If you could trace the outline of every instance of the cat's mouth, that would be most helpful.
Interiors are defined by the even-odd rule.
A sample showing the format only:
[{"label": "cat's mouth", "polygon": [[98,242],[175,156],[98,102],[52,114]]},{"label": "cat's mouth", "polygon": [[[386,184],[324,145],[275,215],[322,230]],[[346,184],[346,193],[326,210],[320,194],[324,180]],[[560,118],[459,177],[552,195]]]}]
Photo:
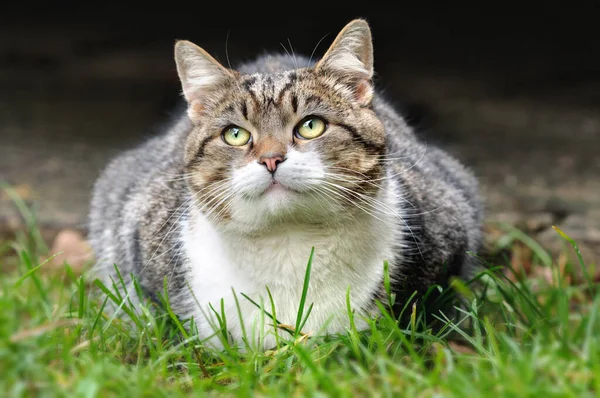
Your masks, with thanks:
[{"label": "cat's mouth", "polygon": [[291,198],[290,195],[299,194],[303,192],[285,182],[272,178],[270,183],[267,187],[263,192],[263,195],[267,195],[273,197],[277,197],[281,199],[286,198]]},{"label": "cat's mouth", "polygon": [[281,192],[281,193],[290,191],[292,190],[288,188],[283,185],[278,181],[274,179],[272,179],[270,185],[265,189],[264,194]]}]

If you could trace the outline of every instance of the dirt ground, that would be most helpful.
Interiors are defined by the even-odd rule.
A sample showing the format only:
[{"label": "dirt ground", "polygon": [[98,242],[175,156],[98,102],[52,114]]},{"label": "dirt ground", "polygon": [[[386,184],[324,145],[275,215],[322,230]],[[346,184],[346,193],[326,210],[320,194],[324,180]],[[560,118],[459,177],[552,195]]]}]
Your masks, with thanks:
[{"label": "dirt ground", "polygon": [[[578,241],[590,263],[600,261],[600,39],[573,43],[545,40],[524,33],[501,39],[465,34],[449,36],[434,22],[405,20],[403,40],[377,41],[378,30],[374,29],[378,88],[395,103],[428,141],[443,146],[475,171],[481,182],[489,222],[502,221],[522,228],[549,247],[557,250],[564,244],[550,226],[556,225]],[[110,30],[97,24],[92,28],[84,24],[61,25],[48,18],[26,19],[34,28],[23,29],[25,17],[16,15],[7,23],[0,24],[0,180],[12,185],[36,209],[40,225],[49,232],[68,227],[85,231],[90,189],[100,170],[113,155],[153,134],[168,117],[178,100],[178,84],[171,56],[173,39],[182,37],[185,32],[153,30],[153,37],[141,37],[134,28]],[[0,194],[0,231],[18,228],[22,220],[8,196]],[[227,44],[233,62],[245,59],[254,51],[239,34]],[[224,34],[203,36],[200,32],[192,39],[224,58]],[[271,50],[282,51],[277,42],[287,43],[285,32],[269,44]],[[313,47],[299,43],[297,51],[308,53]],[[418,28],[429,33],[425,36],[412,32]],[[265,40],[258,32],[252,39]]]}]

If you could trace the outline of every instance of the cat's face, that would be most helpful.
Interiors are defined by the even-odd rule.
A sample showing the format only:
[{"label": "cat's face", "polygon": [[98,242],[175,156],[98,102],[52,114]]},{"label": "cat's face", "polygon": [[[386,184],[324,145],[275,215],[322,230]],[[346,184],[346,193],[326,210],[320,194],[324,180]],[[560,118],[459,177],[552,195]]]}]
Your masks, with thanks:
[{"label": "cat's face", "polygon": [[354,210],[351,202],[361,202],[376,194],[383,171],[381,160],[385,149],[385,138],[382,124],[370,108],[372,93],[372,52],[369,29],[364,21],[354,21],[344,29],[321,61],[314,67],[283,71],[274,64],[265,66],[275,72],[247,75],[225,69],[201,49],[188,42],[177,43],[176,57],[185,95],[189,103],[188,114],[195,125],[186,142],[186,171],[195,202],[214,223],[241,223],[251,230],[267,227],[274,222],[294,220],[319,223],[325,218],[351,216]]}]

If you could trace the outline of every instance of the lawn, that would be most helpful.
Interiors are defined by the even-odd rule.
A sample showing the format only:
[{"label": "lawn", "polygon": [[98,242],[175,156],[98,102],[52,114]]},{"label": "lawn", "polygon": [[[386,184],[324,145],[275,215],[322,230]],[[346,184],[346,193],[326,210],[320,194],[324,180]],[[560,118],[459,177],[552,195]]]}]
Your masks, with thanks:
[{"label": "lawn", "polygon": [[[279,346],[265,352],[229,347],[220,352],[208,350],[170,311],[155,311],[149,301],[137,314],[115,294],[112,286],[104,286],[68,264],[57,266],[44,261],[50,254],[26,208],[22,208],[27,225],[14,239],[0,243],[0,391],[7,396],[129,396],[187,396],[192,394],[248,396],[402,396],[417,397],[538,396],[583,397],[600,395],[600,295],[592,267],[581,258],[571,262],[564,256],[553,259],[535,241],[507,226],[495,241],[496,256],[485,260],[488,268],[470,285],[456,282],[447,293],[461,303],[457,321],[446,321],[443,316],[425,321],[418,306],[404,309],[409,315],[406,322],[397,322],[398,315],[385,310],[388,303],[381,303],[383,315],[369,320],[370,330],[359,332],[352,328],[342,335],[315,338],[294,327],[281,328]],[[530,254],[522,265],[510,252],[516,246]],[[577,253],[577,245],[558,229],[565,242],[566,250]],[[118,318],[106,310],[111,301],[120,306]],[[306,317],[310,303],[298,304]]]}]

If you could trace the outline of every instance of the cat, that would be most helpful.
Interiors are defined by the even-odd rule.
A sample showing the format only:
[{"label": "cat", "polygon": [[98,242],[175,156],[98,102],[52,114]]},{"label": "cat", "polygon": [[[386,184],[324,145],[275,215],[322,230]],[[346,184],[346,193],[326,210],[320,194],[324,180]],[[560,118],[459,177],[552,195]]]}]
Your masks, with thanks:
[{"label": "cat", "polygon": [[451,276],[469,278],[476,269],[473,254],[479,250],[481,239],[482,207],[475,176],[450,155],[421,141],[399,113],[375,91],[371,30],[367,21],[358,18],[345,25],[318,63],[304,57],[267,54],[234,70],[224,66],[196,44],[181,39],[175,43],[175,62],[187,108],[165,133],[113,158],[96,182],[90,207],[89,239],[97,257],[96,273],[109,285],[118,280],[114,265],[119,266],[130,300],[135,299],[131,279],[136,277],[145,295],[158,302],[166,289],[172,310],[183,319],[193,318],[200,337],[216,347],[223,347],[217,314],[226,316],[227,338],[236,345],[245,335],[260,336],[263,349],[273,345],[275,329],[256,304],[261,302],[271,311],[268,287],[280,324],[295,325],[308,260],[314,247],[306,305],[314,305],[302,331],[318,334],[341,333],[348,327],[347,292],[352,310],[367,317],[377,313],[376,301],[385,299],[384,265],[387,261],[397,308],[402,308],[413,292],[417,301],[433,285],[447,286]]}]

